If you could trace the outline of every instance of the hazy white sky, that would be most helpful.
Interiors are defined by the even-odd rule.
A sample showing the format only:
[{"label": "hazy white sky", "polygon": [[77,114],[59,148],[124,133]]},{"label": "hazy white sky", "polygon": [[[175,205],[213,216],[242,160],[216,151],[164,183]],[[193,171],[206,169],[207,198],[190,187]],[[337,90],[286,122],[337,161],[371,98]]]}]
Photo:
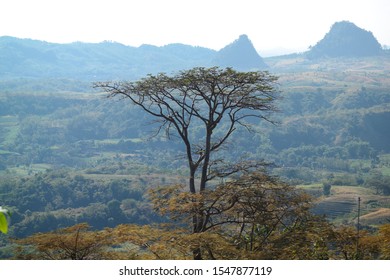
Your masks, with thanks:
[{"label": "hazy white sky", "polygon": [[372,32],[381,44],[390,45],[390,0],[384,0],[218,0],[0,0],[0,37],[4,35],[64,43],[77,41],[90,42],[98,42],[110,40],[133,46],[138,46],[145,43],[159,46],[171,43],[181,43],[206,47],[218,50],[234,40],[241,34],[247,34],[260,54],[272,48],[285,48],[289,50],[306,50],[309,45],[315,45],[327,32],[335,21],[348,20],[363,28]]}]

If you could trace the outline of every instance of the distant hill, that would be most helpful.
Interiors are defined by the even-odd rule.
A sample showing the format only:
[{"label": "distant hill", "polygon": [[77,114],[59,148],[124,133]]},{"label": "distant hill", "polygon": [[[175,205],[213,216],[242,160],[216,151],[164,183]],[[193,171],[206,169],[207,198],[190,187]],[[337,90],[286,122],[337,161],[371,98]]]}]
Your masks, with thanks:
[{"label": "distant hill", "polygon": [[0,37],[0,78],[18,78],[22,77],[35,78],[71,78],[81,80],[112,79],[129,79],[138,78],[150,73],[175,71],[196,66],[209,66],[217,51],[209,49],[180,44],[172,44],[161,47],[146,45],[138,47],[133,47],[114,42],[86,43],[79,42],[68,44],[58,44],[28,39],[22,39],[6,36],[8,37]]},{"label": "distant hill", "polygon": [[379,43],[372,33],[358,27],[353,23],[346,21],[340,21],[342,22],[337,22],[332,26],[330,31],[326,34],[324,38],[320,41],[306,53],[307,57],[311,59],[326,57],[361,57],[379,55],[383,51]]},{"label": "distant hill", "polygon": [[267,67],[261,56],[258,54],[250,40],[247,35],[241,35],[239,38],[219,51],[213,61],[213,63],[219,66],[224,67],[231,67],[240,70],[263,69]]}]

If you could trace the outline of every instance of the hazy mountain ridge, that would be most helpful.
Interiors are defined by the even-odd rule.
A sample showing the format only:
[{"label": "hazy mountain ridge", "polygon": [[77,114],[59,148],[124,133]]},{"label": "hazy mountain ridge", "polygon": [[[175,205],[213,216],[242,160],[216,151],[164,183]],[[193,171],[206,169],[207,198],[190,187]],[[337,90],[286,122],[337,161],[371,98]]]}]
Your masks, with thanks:
[{"label": "hazy mountain ridge", "polygon": [[[231,67],[244,71],[256,69],[260,70],[268,68],[267,63],[258,53],[247,35],[241,35],[239,38],[218,51],[206,48],[176,43],[159,47],[151,45],[142,45],[138,47],[127,46],[116,42],[86,43],[78,42],[67,44],[60,44],[28,39],[22,39],[6,36],[0,38],[0,75],[1,79],[26,78],[69,78],[87,81],[92,81],[110,79],[136,79],[151,73],[166,72],[168,73],[199,66],[206,67],[214,66]],[[338,57],[346,58],[385,55],[390,52],[383,49],[372,33],[358,27],[351,22],[343,21],[334,24],[324,38],[308,51],[300,54],[291,54],[296,58],[308,60]]]},{"label": "hazy mountain ridge", "polygon": [[115,79],[129,79],[138,78],[150,73],[169,72],[200,66],[204,67],[217,66],[238,68],[242,70],[257,69],[267,67],[246,35],[242,35],[240,38],[219,52],[205,48],[176,43],[159,47],[145,44],[138,47],[133,47],[114,42],[90,43],[77,42],[69,44],[59,44],[27,39],[20,39],[12,37],[0,37],[0,73],[3,78],[27,77],[32,78],[76,78],[80,80]]},{"label": "hazy mountain ridge", "polygon": [[21,39],[10,37],[0,37],[0,75],[6,77],[59,78],[76,78],[82,80],[91,80],[113,78],[123,79],[128,78],[136,78],[153,72],[171,71],[198,66],[207,66],[216,52],[210,49],[179,44],[172,44],[161,47],[143,45],[137,48],[113,42],[91,43],[83,43],[79,42],[68,44],[58,44],[28,39]]},{"label": "hazy mountain ridge", "polygon": [[142,76],[150,73],[175,71],[198,66],[213,66],[232,67],[244,70],[266,68],[265,64],[246,35],[241,35],[238,39],[219,51],[177,43],[159,47],[145,44],[138,47],[133,47],[114,42],[88,43],[77,42],[68,44],[60,44],[28,39],[22,39],[6,36],[0,38],[0,73],[4,77],[45,77],[49,78],[60,77],[71,77],[83,80],[108,77],[121,78],[133,78]]}]

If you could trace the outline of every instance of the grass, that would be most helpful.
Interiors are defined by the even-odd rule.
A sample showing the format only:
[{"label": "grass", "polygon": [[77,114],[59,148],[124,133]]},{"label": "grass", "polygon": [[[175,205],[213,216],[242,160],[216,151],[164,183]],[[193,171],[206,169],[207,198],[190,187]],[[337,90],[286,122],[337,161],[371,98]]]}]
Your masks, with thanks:
[{"label": "grass", "polygon": [[355,186],[333,186],[331,190],[332,195],[334,195],[340,197],[363,196],[370,195],[374,195],[374,190],[365,187]]},{"label": "grass", "polygon": [[13,144],[15,141],[18,135],[19,131],[19,126],[18,117],[16,116],[12,116],[8,115],[6,116],[0,116],[0,132],[1,130],[0,139],[0,145],[4,145]]},{"label": "grass", "polygon": [[390,154],[383,154],[379,156],[380,162],[382,162],[388,165],[390,165]]},{"label": "grass", "polygon": [[0,116],[0,125],[14,125],[18,124],[18,117],[16,116],[10,115],[6,115],[4,116]]},{"label": "grass", "polygon": [[388,176],[390,176],[390,167],[384,167],[380,168],[383,175]]},{"label": "grass", "polygon": [[114,180],[119,179],[125,179],[129,180],[134,184],[145,187],[154,187],[172,185],[183,183],[186,183],[186,178],[174,175],[168,174],[150,173],[152,174],[140,174],[136,175],[132,174],[122,174],[124,175],[116,174],[89,174],[81,173],[83,174],[77,173],[88,179],[91,179],[99,181],[100,180],[105,182]]},{"label": "grass", "polygon": [[23,177],[36,173],[40,173],[52,168],[52,165],[48,164],[33,164],[29,166],[24,165],[20,166],[9,167],[8,166],[7,171],[1,171],[3,172],[7,172],[7,174],[11,174],[14,176],[18,176]]},{"label": "grass", "polygon": [[12,152],[5,150],[0,150],[0,155],[18,155],[18,153]]},{"label": "grass", "polygon": [[379,209],[364,215],[360,217],[360,220],[362,224],[377,225],[390,222],[390,209],[388,208],[379,208]]}]

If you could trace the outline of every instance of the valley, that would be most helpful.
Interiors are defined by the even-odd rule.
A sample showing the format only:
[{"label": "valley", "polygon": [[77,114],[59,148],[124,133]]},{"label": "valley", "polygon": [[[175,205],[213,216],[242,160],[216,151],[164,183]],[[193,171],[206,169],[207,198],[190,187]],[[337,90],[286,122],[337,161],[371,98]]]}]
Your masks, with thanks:
[{"label": "valley", "polygon": [[[347,192],[340,197],[339,191],[325,198],[320,190],[310,191],[316,198],[317,210],[331,219],[351,223],[356,219],[356,197],[361,196],[364,202],[376,200],[366,208],[366,215],[389,207],[388,201],[381,198],[381,192],[388,192],[388,186],[378,190],[379,196],[375,198],[365,196],[364,192],[374,192],[376,187],[370,184],[371,177],[378,173],[387,182],[390,168],[388,138],[390,134],[388,122],[390,96],[387,90],[389,81],[380,73],[386,72],[388,59],[381,59],[384,66],[378,65],[378,60],[358,59],[334,62],[333,69],[311,70],[312,66],[291,74],[285,71],[278,74],[282,98],[279,104],[280,110],[274,117],[280,122],[276,126],[261,122],[255,127],[256,133],[241,131],[235,134],[231,141],[229,153],[223,151],[223,156],[228,159],[244,154],[254,159],[264,160],[275,165],[269,171],[294,185],[330,182],[333,191],[340,190],[344,184],[363,192]],[[175,183],[187,182],[186,165],[183,156],[183,149],[178,142],[166,140],[163,136],[152,137],[154,128],[150,118],[124,100],[111,100],[97,92],[56,92],[36,93],[32,88],[23,92],[1,94],[2,106],[0,120],[1,141],[0,158],[2,189],[11,181],[23,185],[23,181],[42,175],[56,180],[57,169],[71,178],[79,177],[104,185],[114,181],[131,181],[131,188],[148,188]],[[50,207],[44,203],[40,209],[58,214],[64,206],[54,204]],[[97,196],[88,198],[84,207],[94,203],[102,203]],[[132,197],[113,197],[121,203],[121,209],[125,208],[126,200]],[[288,58],[280,57],[278,65],[287,64]],[[8,206],[19,207],[9,203],[3,191],[2,199]],[[16,210],[22,219],[28,209]],[[383,211],[381,221],[390,218],[389,213]],[[276,57],[266,61],[271,65],[272,60],[276,65]],[[343,67],[348,64],[350,71],[344,72]],[[88,211],[83,208],[76,208],[80,211]],[[53,184],[48,180],[48,187]],[[361,65],[366,65],[363,71]]]}]

